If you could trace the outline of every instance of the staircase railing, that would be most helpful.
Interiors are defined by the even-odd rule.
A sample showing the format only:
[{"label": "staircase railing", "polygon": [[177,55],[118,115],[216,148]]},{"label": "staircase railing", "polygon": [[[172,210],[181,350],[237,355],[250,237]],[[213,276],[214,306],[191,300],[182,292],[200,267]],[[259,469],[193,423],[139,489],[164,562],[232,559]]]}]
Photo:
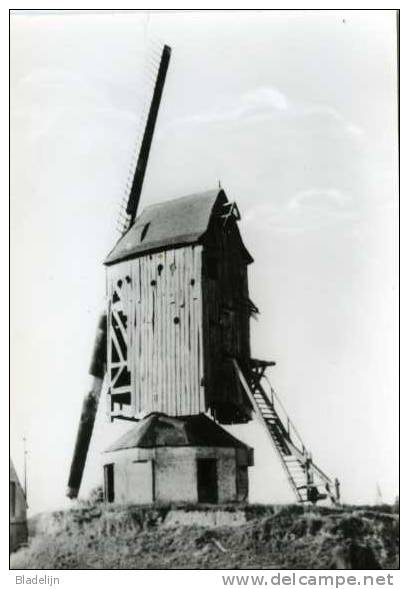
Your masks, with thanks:
[{"label": "staircase railing", "polygon": [[[298,448],[301,453],[306,454],[306,449],[302,439],[294,423],[289,416],[283,405],[283,403],[271,384],[267,376],[263,374],[260,380],[263,379],[267,382],[270,396],[266,395],[269,399],[273,406],[281,421],[286,428],[289,437],[292,441],[294,445]],[[261,387],[261,381],[260,384]]]},{"label": "staircase railing", "polygon": [[[339,503],[339,484],[336,478],[335,483],[319,468],[313,462],[310,454],[307,450],[298,431],[288,415],[280,399],[264,373],[265,365],[260,372],[260,362],[257,368],[246,377],[241,369],[237,360],[233,358],[233,365],[240,382],[250,401],[254,411],[266,433],[272,442],[292,488],[298,501],[315,501],[329,497],[334,504]],[[260,382],[264,378],[268,384],[270,393],[270,398]],[[314,474],[319,480],[314,481]]]}]

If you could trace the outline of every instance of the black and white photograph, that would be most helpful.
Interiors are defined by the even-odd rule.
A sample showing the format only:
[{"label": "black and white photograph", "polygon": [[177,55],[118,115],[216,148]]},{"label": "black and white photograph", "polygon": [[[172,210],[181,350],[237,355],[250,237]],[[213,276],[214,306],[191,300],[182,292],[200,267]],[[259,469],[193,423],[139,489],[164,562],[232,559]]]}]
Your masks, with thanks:
[{"label": "black and white photograph", "polygon": [[[10,10],[10,389],[9,566],[21,583],[56,584],[60,570],[270,570],[269,577],[292,571],[397,571],[399,565],[399,10]],[[236,584],[225,576],[218,584]]]}]

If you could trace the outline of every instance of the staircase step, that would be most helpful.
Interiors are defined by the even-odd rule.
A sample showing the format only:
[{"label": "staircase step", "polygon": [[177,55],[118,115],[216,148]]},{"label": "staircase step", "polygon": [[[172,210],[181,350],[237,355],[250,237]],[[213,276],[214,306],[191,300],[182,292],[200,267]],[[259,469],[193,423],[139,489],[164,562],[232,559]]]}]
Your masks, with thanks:
[{"label": "staircase step", "polygon": [[[303,457],[296,452],[292,453],[293,447],[290,443],[290,435],[284,424],[286,417],[283,422],[274,405],[274,392],[271,398],[260,382],[260,373],[250,373],[247,375],[243,374],[236,359],[233,359],[234,368],[246,393],[251,399],[255,410],[259,418],[263,419],[264,425],[267,429],[270,436],[270,440],[278,453],[289,482],[299,502],[308,503],[308,489],[304,487],[307,483],[307,474]],[[317,487],[321,486],[324,490],[324,486],[316,483]]]}]

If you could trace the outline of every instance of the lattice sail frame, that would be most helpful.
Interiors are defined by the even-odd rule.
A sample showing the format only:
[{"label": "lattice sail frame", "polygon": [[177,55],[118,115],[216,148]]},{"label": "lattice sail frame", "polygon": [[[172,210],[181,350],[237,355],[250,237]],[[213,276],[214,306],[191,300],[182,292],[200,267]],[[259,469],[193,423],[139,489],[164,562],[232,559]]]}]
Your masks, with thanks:
[{"label": "lattice sail frame", "polygon": [[128,351],[130,348],[130,339],[132,334],[132,330],[128,328],[129,312],[132,307],[129,303],[132,299],[131,277],[127,276],[123,279],[119,279],[115,288],[111,288],[109,295],[109,313],[108,358],[110,389],[117,394],[129,396],[129,402],[132,394],[131,373],[128,368]]}]

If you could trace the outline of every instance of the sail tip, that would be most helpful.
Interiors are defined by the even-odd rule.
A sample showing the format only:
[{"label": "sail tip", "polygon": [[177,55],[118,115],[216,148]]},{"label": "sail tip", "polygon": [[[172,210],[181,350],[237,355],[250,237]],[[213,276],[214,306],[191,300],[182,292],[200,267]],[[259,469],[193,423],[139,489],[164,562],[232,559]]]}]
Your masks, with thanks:
[{"label": "sail tip", "polygon": [[68,487],[66,491],[66,496],[71,499],[75,499],[78,497],[79,489],[77,488],[72,487]]}]

